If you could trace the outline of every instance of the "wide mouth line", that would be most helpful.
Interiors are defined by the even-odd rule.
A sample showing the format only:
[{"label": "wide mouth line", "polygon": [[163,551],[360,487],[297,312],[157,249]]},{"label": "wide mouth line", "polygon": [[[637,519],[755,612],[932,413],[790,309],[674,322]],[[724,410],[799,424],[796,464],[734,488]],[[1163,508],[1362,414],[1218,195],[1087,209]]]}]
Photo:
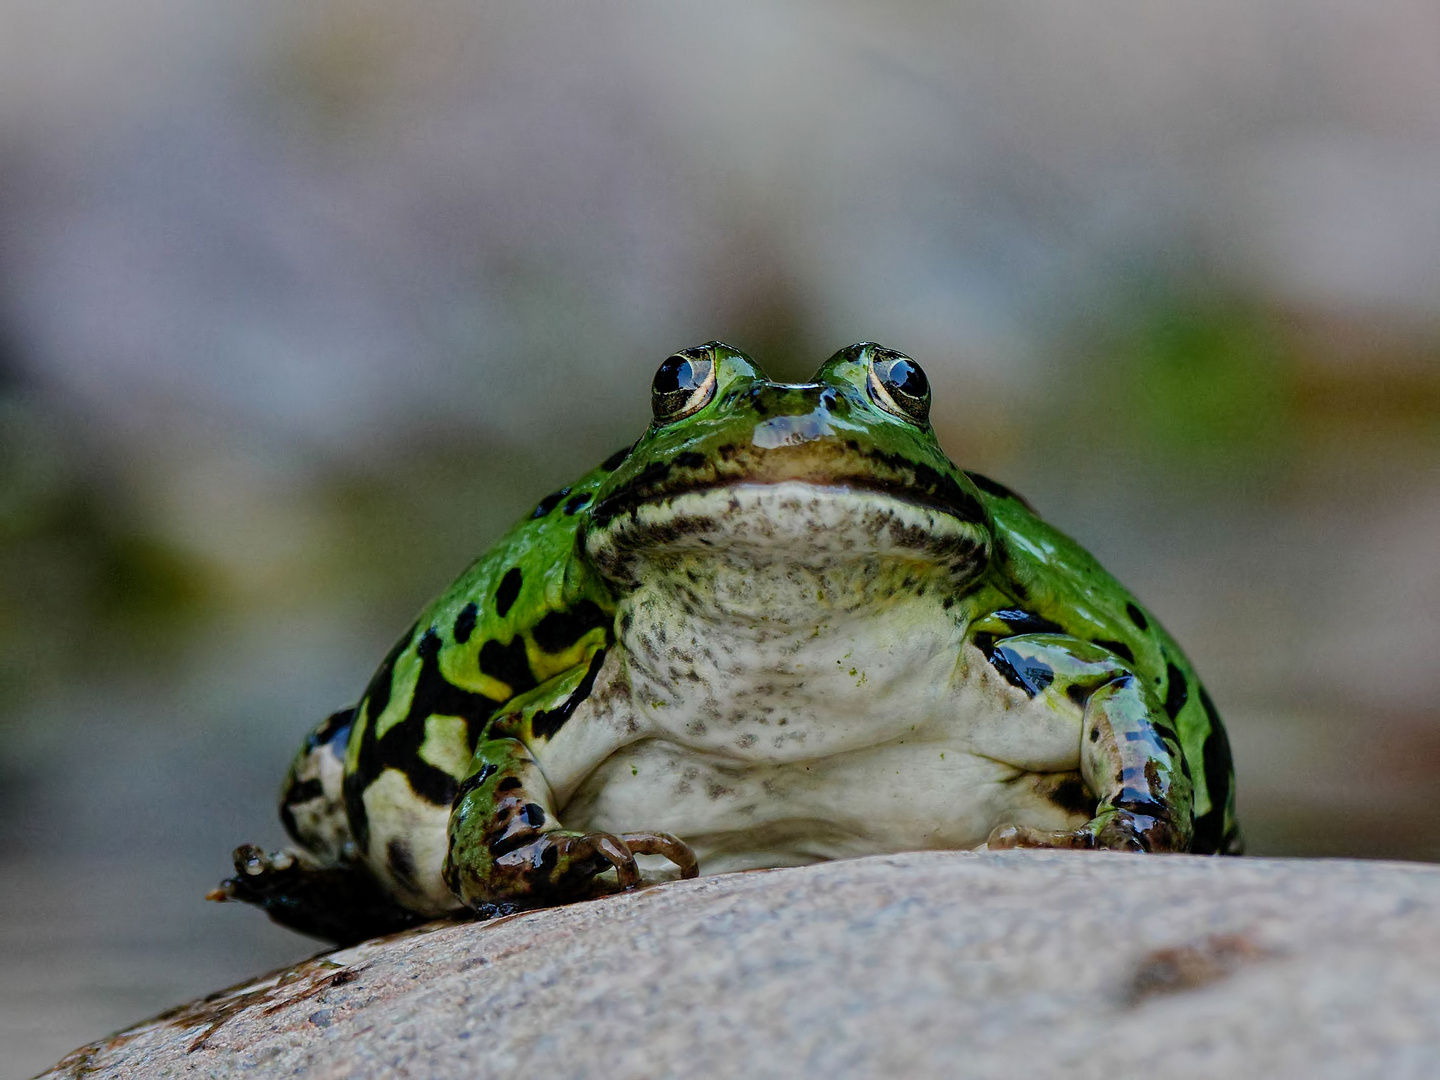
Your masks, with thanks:
[{"label": "wide mouth line", "polygon": [[973,525],[983,524],[983,520],[968,511],[942,499],[929,497],[900,482],[866,477],[836,478],[824,481],[814,481],[799,477],[746,478],[705,481],[669,491],[661,491],[625,499],[623,490],[597,503],[593,512],[599,530],[605,531],[629,512],[648,506],[658,506],[687,496],[748,489],[774,488],[786,485],[800,485],[812,491],[828,493],[840,498],[850,495],[882,495],[895,503],[940,513],[961,523]]}]

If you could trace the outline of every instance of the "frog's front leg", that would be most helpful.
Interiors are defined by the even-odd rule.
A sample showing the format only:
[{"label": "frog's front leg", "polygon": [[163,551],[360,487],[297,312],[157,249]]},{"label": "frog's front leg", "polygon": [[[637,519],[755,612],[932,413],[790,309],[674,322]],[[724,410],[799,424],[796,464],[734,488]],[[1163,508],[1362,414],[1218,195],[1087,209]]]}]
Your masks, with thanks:
[{"label": "frog's front leg", "polygon": [[1093,818],[1074,831],[1050,831],[1015,825],[1001,825],[989,836],[988,848],[1039,847],[1092,848],[1145,851],[1189,851],[1192,835],[1192,786],[1177,735],[1162,707],[1147,693],[1141,679],[1117,656],[1100,646],[1063,634],[1035,633],[988,641],[983,634],[976,635],[990,663],[1013,683],[1054,709],[1081,708],[1079,763],[1082,779],[1098,801]]},{"label": "frog's front leg", "polygon": [[[445,883],[468,908],[482,912],[553,904],[585,894],[596,876],[614,868],[620,888],[634,888],[640,881],[634,855],[651,854],[667,857],[687,879],[699,873],[692,849],[678,838],[663,832],[608,833],[567,831],[558,819],[551,787],[525,741],[545,738],[536,735],[575,694],[574,679],[560,678],[555,687],[527,695],[523,704],[492,721],[478,746],[467,777],[460,786],[449,820],[449,848],[444,869]],[[576,715],[570,722],[584,722]]]}]

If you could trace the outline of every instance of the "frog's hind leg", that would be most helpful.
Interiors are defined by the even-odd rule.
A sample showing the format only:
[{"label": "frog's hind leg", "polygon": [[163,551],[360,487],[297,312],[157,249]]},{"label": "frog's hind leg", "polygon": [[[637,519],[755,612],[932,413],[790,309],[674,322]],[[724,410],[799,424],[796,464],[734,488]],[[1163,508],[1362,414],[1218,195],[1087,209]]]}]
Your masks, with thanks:
[{"label": "frog's hind leg", "polygon": [[355,861],[358,856],[347,817],[342,789],[346,751],[355,713],[354,707],[333,713],[309,735],[287,774],[281,800],[280,815],[283,826],[292,839],[319,862],[329,864]]},{"label": "frog's hind leg", "polygon": [[320,865],[293,851],[267,852],[255,845],[245,844],[234,850],[235,876],[224,881],[206,897],[218,901],[243,901],[263,908],[272,920],[293,930],[343,946],[403,929],[422,921],[422,917],[399,906],[360,863]]},{"label": "frog's hind leg", "polygon": [[248,902],[263,908],[273,920],[299,932],[344,944],[398,930],[418,922],[420,917],[398,905],[360,862],[346,816],[342,792],[345,750],[355,711],[348,708],[332,715],[310,734],[287,775],[279,811],[283,826],[301,850],[268,853],[253,844],[242,845],[234,851],[235,874],[208,895],[211,900]]}]

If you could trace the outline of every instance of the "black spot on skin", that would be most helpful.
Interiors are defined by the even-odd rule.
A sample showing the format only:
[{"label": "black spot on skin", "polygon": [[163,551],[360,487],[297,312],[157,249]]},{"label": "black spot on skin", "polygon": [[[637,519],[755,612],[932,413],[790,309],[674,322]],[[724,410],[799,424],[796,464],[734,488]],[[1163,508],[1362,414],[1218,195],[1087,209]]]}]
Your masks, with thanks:
[{"label": "black spot on skin", "polygon": [[698,469],[703,467],[707,460],[703,454],[691,450],[677,455],[672,459],[672,464],[677,467],[689,469]]},{"label": "black spot on skin", "polygon": [[588,493],[581,493],[570,498],[564,505],[564,513],[568,516],[573,516],[586,506],[591,500],[592,496]]},{"label": "black spot on skin", "polygon": [[1140,788],[1125,786],[1116,798],[1110,800],[1110,805],[1116,809],[1127,811],[1135,815],[1165,820],[1170,816],[1164,804],[1151,797],[1149,793]]},{"label": "black spot on skin", "polygon": [[1129,602],[1126,607],[1127,614],[1132,622],[1139,630],[1143,632],[1149,630],[1149,624],[1147,619],[1143,612],[1133,602]]},{"label": "black spot on skin", "polygon": [[453,630],[453,637],[456,642],[462,644],[468,642],[476,626],[478,611],[478,605],[471,601],[461,610],[456,619]]},{"label": "black spot on skin", "polygon": [[538,828],[544,824],[546,820],[545,810],[537,803],[528,803],[523,808],[520,816],[527,824],[534,828]]},{"label": "black spot on skin", "polygon": [[506,617],[519,595],[523,582],[523,575],[520,567],[512,567],[505,574],[496,590],[495,597],[496,613],[502,618]]},{"label": "black spot on skin", "polygon": [[1089,815],[1094,812],[1096,801],[1079,776],[1069,776],[1048,793],[1049,801],[1067,813]]},{"label": "black spot on skin", "polygon": [[505,792],[518,789],[522,786],[522,782],[517,776],[509,776],[499,782],[496,787],[497,793]]},{"label": "black spot on skin", "polygon": [[[364,710],[364,729],[361,733],[362,764],[365,764],[364,749],[375,742],[374,730],[375,722],[388,706],[391,695],[394,666],[409,645],[418,627],[416,622],[401,636],[381,663],[362,698]],[[365,787],[379,773],[361,775],[361,768],[346,776],[343,783],[347,814],[355,840],[361,850],[367,850],[369,836],[368,819],[361,796]]]},{"label": "black spot on skin", "polygon": [[551,612],[541,619],[532,632],[536,644],[544,651],[552,654],[562,652],[572,647],[587,633],[597,627],[604,627],[610,624],[612,618],[591,600],[580,600],[571,610]]},{"label": "black spot on skin", "polygon": [[1210,722],[1210,731],[1203,745],[1202,755],[1205,783],[1211,802],[1211,810],[1195,820],[1192,847],[1194,852],[1209,854],[1219,850],[1224,837],[1225,809],[1229,799],[1232,762],[1230,747],[1218,714],[1207,692],[1201,687],[1199,691],[1200,700]]},{"label": "black spot on skin", "polygon": [[993,612],[994,616],[1004,621],[1015,634],[1046,633],[1063,633],[1063,629],[1057,624],[1049,620],[1026,611],[1015,609],[1003,609]]},{"label": "black spot on skin", "polygon": [[366,716],[372,729],[376,720],[388,706],[392,691],[392,679],[395,664],[409,645],[418,627],[417,623],[411,626],[392,648],[380,665],[367,688],[364,698],[366,705]]},{"label": "black spot on skin", "polygon": [[1036,659],[1022,656],[1016,651],[1002,644],[996,646],[994,635],[986,633],[976,633],[973,638],[974,643],[995,669],[1012,685],[1024,690],[1032,699],[1054,682],[1055,674],[1051,667]]},{"label": "black spot on skin", "polygon": [[1093,743],[1098,742],[1101,736],[1100,731],[1098,727],[1092,727],[1090,732],[1089,741]]},{"label": "black spot on skin", "polygon": [[457,790],[455,801],[457,802],[473,791],[482,786],[497,770],[497,766],[487,762],[476,772],[462,782]]},{"label": "black spot on skin", "polygon": [[1053,669],[1033,658],[1023,657],[1003,644],[994,648],[988,658],[997,671],[1011,684],[1025,691],[1032,699],[1050,685],[1054,678]]},{"label": "black spot on skin", "polygon": [[571,488],[567,486],[547,496],[540,501],[530,515],[532,520],[537,520],[548,516],[570,493]]},{"label": "black spot on skin", "polygon": [[1171,661],[1167,666],[1167,676],[1168,682],[1167,693],[1164,707],[1166,712],[1172,721],[1176,720],[1180,712],[1188,701],[1189,689],[1184,673]]},{"label": "black spot on skin", "polygon": [[632,446],[626,446],[615,452],[607,458],[599,467],[606,472],[612,472],[620,466],[625,460],[633,448],[633,443]]},{"label": "black spot on skin", "polygon": [[1018,669],[1032,689],[1031,696],[1035,696],[1049,687],[1054,680],[1055,676],[1053,669],[1031,658],[1023,669]]},{"label": "black spot on skin", "polygon": [[376,738],[375,722],[389,703],[394,664],[409,642],[410,634],[398,645],[372,681],[366,711],[368,721],[361,735],[357,768],[345,777],[343,788],[347,813],[358,845],[368,851],[369,829],[362,796],[369,784],[391,767],[403,773],[417,796],[437,806],[451,806],[459,787],[454,777],[419,757],[426,736],[425,721],[431,715],[458,716],[466,720],[472,746],[480,729],[501,702],[482,694],[464,690],[449,682],[440,672],[438,659],[442,644],[435,627],[430,627],[415,646],[420,663],[406,716],[387,730],[383,738]]},{"label": "black spot on skin", "polygon": [[1090,692],[1089,688],[1079,683],[1071,683],[1066,688],[1065,692],[1067,697],[1075,704],[1083,709],[1087,705]]},{"label": "black spot on skin", "polygon": [[982,491],[994,497],[1013,499],[1033,512],[1033,508],[1027,500],[1011,489],[995,480],[973,471],[965,470],[964,475]]},{"label": "black spot on skin", "polygon": [[391,839],[386,845],[386,861],[388,869],[399,884],[411,891],[416,891],[416,868],[412,854],[408,846],[400,839]]},{"label": "black spot on skin", "polygon": [[[313,754],[322,748],[331,744],[338,744],[330,751],[337,756],[343,758],[357,711],[355,707],[334,712],[316,729],[307,736],[302,752],[307,755]],[[303,845],[305,841],[299,834],[292,808],[296,804],[324,795],[317,779],[303,782],[294,781],[282,797],[279,813],[280,819],[288,835]]]},{"label": "black spot on skin", "polygon": [[322,783],[317,777],[302,781],[297,780],[291,783],[285,795],[284,800],[287,804],[294,805],[322,797],[324,793]]},{"label": "black spot on skin", "polygon": [[518,634],[507,644],[503,645],[495,639],[487,640],[480,649],[478,659],[479,671],[501,681],[511,688],[512,696],[528,691],[538,685],[529,665],[523,638]]},{"label": "black spot on skin", "polygon": [[501,837],[489,845],[490,854],[495,858],[499,858],[534,842],[537,838],[533,832],[526,830],[520,830]]},{"label": "black spot on skin", "polygon": [[560,705],[556,709],[537,711],[531,719],[531,730],[534,737],[549,739],[562,728],[582,702],[590,696],[600,669],[604,663],[606,650],[600,649],[595,654],[586,673],[577,689]]},{"label": "black spot on skin", "polygon": [[1128,645],[1118,641],[1097,639],[1093,643],[1121,657],[1128,664],[1134,664],[1135,660],[1133,652]]}]

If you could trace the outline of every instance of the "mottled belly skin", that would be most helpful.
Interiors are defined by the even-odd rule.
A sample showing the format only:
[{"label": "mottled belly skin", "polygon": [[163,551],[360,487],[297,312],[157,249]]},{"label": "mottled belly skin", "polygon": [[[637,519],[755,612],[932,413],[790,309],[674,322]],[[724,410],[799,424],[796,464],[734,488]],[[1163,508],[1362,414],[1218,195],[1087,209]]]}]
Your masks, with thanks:
[{"label": "mottled belly skin", "polygon": [[[578,830],[626,833],[658,819],[693,847],[707,872],[809,863],[825,859],[913,849],[977,847],[1003,822],[1056,830],[1078,827],[1094,807],[1078,775],[1079,709],[1057,712],[1005,682],[972,646],[961,661],[928,652],[909,657],[895,644],[914,639],[880,618],[847,623],[842,639],[773,632],[762,642],[701,647],[681,625],[671,625],[668,640],[683,642],[688,665],[685,701],[665,704],[663,690],[619,656],[601,678],[631,688],[628,694],[598,694],[591,731],[629,729],[633,741],[614,751],[581,780],[567,785],[566,763],[583,757],[581,746],[567,747],[563,736],[538,759],[543,770],[554,760],[553,786],[568,793],[561,815]],[[780,668],[760,669],[754,651],[786,656]],[[911,609],[894,617],[912,627],[925,617]]]}]

